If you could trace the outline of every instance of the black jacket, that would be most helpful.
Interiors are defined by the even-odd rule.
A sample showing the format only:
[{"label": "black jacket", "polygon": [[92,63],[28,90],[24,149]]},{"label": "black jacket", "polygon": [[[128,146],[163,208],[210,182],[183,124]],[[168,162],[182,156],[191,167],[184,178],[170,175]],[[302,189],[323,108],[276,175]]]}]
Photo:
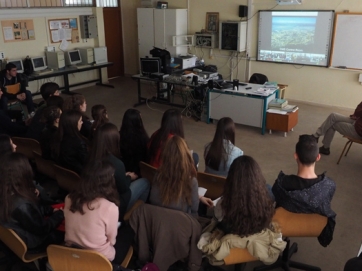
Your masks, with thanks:
[{"label": "black jacket", "polygon": [[6,134],[10,136],[20,136],[20,137],[24,136],[27,130],[27,127],[24,125],[19,124],[15,122],[12,122],[9,116],[2,110],[0,110],[0,134]]},{"label": "black jacket", "polygon": [[[41,206],[18,196],[14,196],[12,203],[12,209],[9,222],[3,224],[5,227],[13,229],[25,243],[29,249],[33,249],[48,245],[49,235],[51,235],[63,220],[64,216],[63,211],[60,210],[53,212],[53,208],[49,206]],[[44,217],[48,215],[48,219]]]},{"label": "black jacket", "polygon": [[73,137],[68,135],[64,135],[63,139],[60,146],[59,163],[62,166],[66,168],[76,172],[76,173],[81,174],[82,170],[86,163],[88,155],[87,145],[85,141],[77,137]]},{"label": "black jacket", "polygon": [[7,79],[6,74],[6,70],[2,70],[0,73],[0,88],[2,89],[3,95],[7,97],[9,99],[16,99],[16,95],[18,94],[10,94],[6,92],[6,86],[9,85],[13,85],[17,83],[20,83],[20,92],[18,93],[25,93],[26,91],[26,84],[19,73],[18,75],[17,73],[16,77],[14,77],[9,80]]}]

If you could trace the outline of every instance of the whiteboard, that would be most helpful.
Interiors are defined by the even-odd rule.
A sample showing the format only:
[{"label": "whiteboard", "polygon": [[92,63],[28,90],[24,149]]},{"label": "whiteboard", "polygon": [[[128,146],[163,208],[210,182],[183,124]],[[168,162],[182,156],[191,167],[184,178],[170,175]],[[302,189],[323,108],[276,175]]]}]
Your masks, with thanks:
[{"label": "whiteboard", "polygon": [[362,14],[358,13],[340,13],[336,14],[332,49],[330,65],[331,67],[335,67],[344,66],[349,69],[362,69]]}]

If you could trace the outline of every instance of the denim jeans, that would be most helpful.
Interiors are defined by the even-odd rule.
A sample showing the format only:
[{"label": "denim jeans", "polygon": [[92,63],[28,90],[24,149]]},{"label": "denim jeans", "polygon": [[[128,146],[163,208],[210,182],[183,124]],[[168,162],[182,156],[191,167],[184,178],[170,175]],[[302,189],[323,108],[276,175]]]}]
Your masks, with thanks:
[{"label": "denim jeans", "polygon": [[[28,112],[29,114],[34,111],[34,106],[31,92],[27,90],[25,91],[26,97],[26,99],[21,103],[25,103],[27,107]],[[0,104],[0,108],[3,110],[7,110],[8,97],[7,99],[4,94],[1,98]]]},{"label": "denim jeans", "polygon": [[130,187],[131,192],[131,196],[130,200],[128,204],[127,211],[131,208],[138,199],[143,201],[145,202],[147,201],[150,189],[150,183],[147,179],[143,178],[140,178],[136,180],[131,182]]}]

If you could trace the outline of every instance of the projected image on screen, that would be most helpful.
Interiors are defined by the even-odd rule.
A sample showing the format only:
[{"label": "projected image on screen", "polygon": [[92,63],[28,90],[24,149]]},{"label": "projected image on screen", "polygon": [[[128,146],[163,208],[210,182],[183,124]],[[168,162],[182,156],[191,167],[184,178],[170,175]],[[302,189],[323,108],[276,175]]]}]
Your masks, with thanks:
[{"label": "projected image on screen", "polygon": [[299,64],[307,65],[324,66],[328,66],[331,32],[333,21],[333,11],[260,11],[258,41],[258,51],[257,60],[262,61]]}]

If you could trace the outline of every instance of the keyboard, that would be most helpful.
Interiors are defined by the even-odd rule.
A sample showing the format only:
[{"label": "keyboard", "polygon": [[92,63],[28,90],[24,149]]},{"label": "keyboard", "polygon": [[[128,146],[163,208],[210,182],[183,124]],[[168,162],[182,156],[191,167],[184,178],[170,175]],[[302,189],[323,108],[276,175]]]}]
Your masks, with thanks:
[{"label": "keyboard", "polygon": [[42,75],[46,74],[53,73],[53,70],[49,69],[44,69],[46,70],[36,71],[33,73],[36,75]]},{"label": "keyboard", "polygon": [[75,65],[75,67],[79,69],[86,68],[92,66],[89,64],[81,64],[79,65]]}]

